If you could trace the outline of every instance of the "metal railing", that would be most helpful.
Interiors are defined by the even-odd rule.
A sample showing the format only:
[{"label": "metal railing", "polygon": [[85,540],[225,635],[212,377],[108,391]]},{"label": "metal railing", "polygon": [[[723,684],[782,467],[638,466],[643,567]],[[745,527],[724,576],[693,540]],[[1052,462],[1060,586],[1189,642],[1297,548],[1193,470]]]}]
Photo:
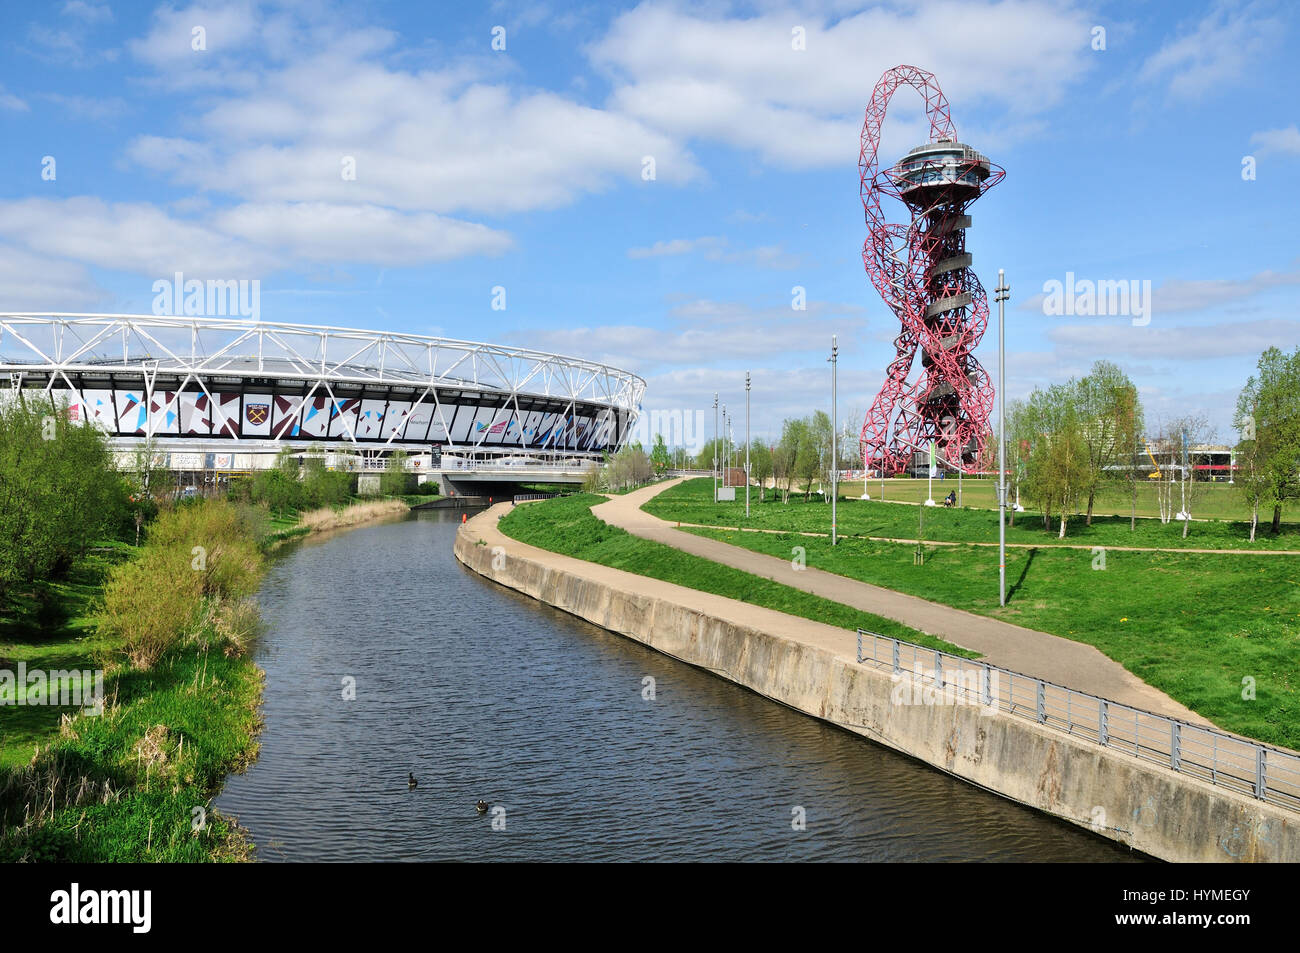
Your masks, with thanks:
[{"label": "metal railing", "polygon": [[857,662],[888,669],[895,675],[909,674],[949,702],[979,705],[1029,719],[1047,727],[1084,738],[1227,789],[1300,812],[1300,755],[1244,738],[1136,708],[1061,686],[1043,679],[858,629],[857,634]]}]

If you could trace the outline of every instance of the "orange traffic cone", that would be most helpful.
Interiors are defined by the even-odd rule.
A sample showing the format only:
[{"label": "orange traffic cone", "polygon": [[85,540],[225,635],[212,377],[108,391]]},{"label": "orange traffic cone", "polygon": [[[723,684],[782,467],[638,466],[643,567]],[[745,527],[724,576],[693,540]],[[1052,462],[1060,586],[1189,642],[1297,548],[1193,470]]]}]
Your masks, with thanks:
[{"label": "orange traffic cone", "polygon": [[462,513],[462,522],[463,524],[467,522],[467,514]]}]

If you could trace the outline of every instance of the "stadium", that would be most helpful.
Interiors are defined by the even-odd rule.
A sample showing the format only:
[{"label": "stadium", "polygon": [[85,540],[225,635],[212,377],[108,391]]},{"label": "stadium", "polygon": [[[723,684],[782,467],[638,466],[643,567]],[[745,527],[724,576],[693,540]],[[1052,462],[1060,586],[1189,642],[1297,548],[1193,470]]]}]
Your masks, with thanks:
[{"label": "stadium", "polygon": [[458,479],[513,482],[525,470],[531,478],[575,483],[602,455],[623,446],[639,413],[646,382],[632,373],[598,363],[533,350],[398,333],[218,318],[95,314],[36,314],[0,313],[0,370],[9,374],[12,395],[48,402],[52,412],[102,428],[120,457],[134,457],[146,447],[157,464],[178,471],[228,475],[267,467],[282,448],[324,450],[332,467],[362,469],[380,468],[395,451],[405,451],[411,468],[428,474],[454,472]]}]

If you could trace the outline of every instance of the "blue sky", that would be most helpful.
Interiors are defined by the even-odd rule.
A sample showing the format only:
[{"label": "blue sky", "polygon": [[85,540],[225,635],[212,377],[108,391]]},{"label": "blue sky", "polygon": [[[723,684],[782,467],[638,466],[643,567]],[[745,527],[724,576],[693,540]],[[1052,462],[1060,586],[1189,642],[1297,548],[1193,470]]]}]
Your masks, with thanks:
[{"label": "blue sky", "polygon": [[[1010,396],[1084,372],[1096,358],[1119,362],[1140,385],[1152,425],[1185,412],[1203,412],[1227,441],[1235,396],[1263,347],[1300,344],[1294,304],[1300,285],[1296,184],[1300,169],[1296,7],[1286,2],[1061,3],[1038,0],[861,4],[623,4],[248,3],[181,5],[71,0],[0,9],[0,311],[151,312],[154,280],[184,277],[261,280],[261,319],[405,331],[535,347],[610,362],[647,378],[646,409],[710,410],[714,390],[739,409],[745,369],[753,371],[756,433],[829,403],[828,339],[840,335],[840,411],[861,417],[880,383],[898,326],[865,278],[857,164],[862,111],[882,71],[904,62],[934,71],[949,99],[959,136],[1007,169],[1007,179],[976,203],[967,243],[986,288],[1005,267],[1014,293],[1008,315]],[[1120,316],[1045,316],[1041,292],[1069,272],[1081,279],[1150,281],[1154,291],[1149,325]],[[904,91],[892,103],[881,156],[892,158],[926,138],[919,98]],[[975,353],[996,372],[996,328]],[[791,309],[793,287],[806,288],[808,310]],[[505,310],[492,309],[495,287],[505,288]],[[504,27],[505,50],[491,48],[496,26]]]}]

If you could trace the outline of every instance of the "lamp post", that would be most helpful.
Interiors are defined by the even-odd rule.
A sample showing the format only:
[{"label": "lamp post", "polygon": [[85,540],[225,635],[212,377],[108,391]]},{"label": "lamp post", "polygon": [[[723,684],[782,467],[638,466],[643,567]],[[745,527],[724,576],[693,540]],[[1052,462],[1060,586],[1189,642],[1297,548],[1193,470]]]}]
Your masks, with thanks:
[{"label": "lamp post", "polygon": [[715,434],[713,452],[713,499],[716,504],[717,500],[717,480],[718,458],[718,394],[715,392],[713,404],[713,408],[715,412]]},{"label": "lamp post", "polygon": [[831,480],[832,500],[831,545],[837,545],[837,507],[838,485],[837,430],[838,425],[837,412],[837,336],[832,334],[832,346],[829,361],[832,366],[832,419],[831,442]]},{"label": "lamp post", "polygon": [[747,520],[750,515],[750,474],[751,468],[750,453],[750,374],[747,370],[745,387],[746,393],[746,405],[745,428],[746,446],[745,463],[746,485],[745,503],[746,507],[745,513]]},{"label": "lamp post", "polygon": [[721,412],[722,418],[722,442],[720,454],[721,465],[720,470],[720,486],[725,487],[728,485],[728,478],[727,469],[729,444],[726,435],[728,431],[726,405],[723,403]]},{"label": "lamp post", "polygon": [[998,286],[995,290],[995,299],[998,304],[999,318],[999,376],[998,395],[999,411],[998,458],[999,480],[998,488],[999,506],[999,603],[1004,608],[1006,599],[1005,517],[1006,501],[1005,462],[1005,448],[1006,442],[1005,423],[1005,303],[1009,297],[1009,288],[1005,280],[1004,270],[1000,269]]}]

